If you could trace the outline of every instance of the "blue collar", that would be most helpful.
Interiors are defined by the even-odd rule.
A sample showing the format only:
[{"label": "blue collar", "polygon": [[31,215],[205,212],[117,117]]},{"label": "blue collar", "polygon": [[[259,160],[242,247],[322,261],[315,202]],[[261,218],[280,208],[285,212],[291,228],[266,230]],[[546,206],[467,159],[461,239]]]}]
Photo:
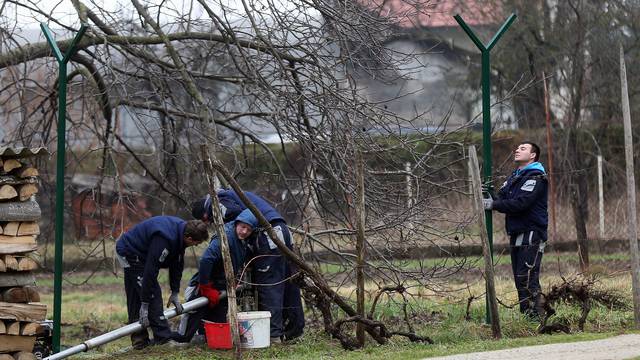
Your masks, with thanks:
[{"label": "blue collar", "polygon": [[546,174],[545,170],[543,166],[540,162],[534,162],[530,164],[521,169],[517,169],[514,171],[515,175],[519,175],[527,171],[532,170],[538,170],[542,172],[544,174]]}]

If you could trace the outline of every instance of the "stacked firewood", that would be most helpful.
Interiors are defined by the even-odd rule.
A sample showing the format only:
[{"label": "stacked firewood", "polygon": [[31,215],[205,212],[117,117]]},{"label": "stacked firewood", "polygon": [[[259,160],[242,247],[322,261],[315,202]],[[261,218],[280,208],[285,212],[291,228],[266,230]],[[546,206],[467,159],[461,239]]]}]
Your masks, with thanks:
[{"label": "stacked firewood", "polygon": [[40,322],[46,319],[46,305],[40,303],[40,297],[35,287],[35,279],[33,272],[39,267],[32,256],[37,247],[36,239],[40,231],[38,222],[42,213],[34,197],[39,188],[38,170],[29,163],[33,156],[41,153],[40,149],[18,149],[0,148],[0,359],[34,359],[32,352],[37,334],[41,329]]}]

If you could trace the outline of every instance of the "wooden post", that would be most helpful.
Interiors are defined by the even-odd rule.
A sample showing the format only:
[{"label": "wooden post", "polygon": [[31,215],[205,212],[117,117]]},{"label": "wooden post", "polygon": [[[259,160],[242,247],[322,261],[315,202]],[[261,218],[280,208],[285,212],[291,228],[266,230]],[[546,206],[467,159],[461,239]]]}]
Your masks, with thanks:
[{"label": "wooden post", "polygon": [[215,186],[216,173],[212,165],[212,161],[206,144],[202,144],[201,147],[202,156],[204,161],[204,168],[212,202],[213,222],[221,247],[227,290],[228,312],[228,320],[230,324],[234,349],[234,354],[236,359],[241,358],[241,351],[240,336],[237,317],[237,308],[235,275],[229,250],[229,245],[224,228],[224,222]]},{"label": "wooden post", "polygon": [[413,188],[412,184],[413,180],[411,174],[411,163],[406,161],[405,165],[406,179],[405,178],[406,183],[407,199],[407,208],[410,209],[413,207],[414,203],[413,192]]},{"label": "wooden post", "polygon": [[[364,161],[360,150],[356,148],[356,166],[357,188],[356,208],[357,220],[356,226],[357,228],[356,249],[357,257],[356,271],[357,291],[357,306],[356,310],[360,318],[365,319],[365,280],[364,276],[365,254],[365,223],[366,219],[365,206],[364,169]],[[362,323],[358,322],[356,326],[356,336],[359,346],[363,348],[365,341],[365,329]]]},{"label": "wooden post", "polygon": [[494,269],[489,244],[489,240],[487,230],[484,219],[485,213],[483,205],[482,184],[480,176],[479,166],[475,146],[469,146],[470,166],[470,172],[472,177],[474,210],[478,216],[477,224],[479,228],[485,267],[485,276],[487,292],[487,298],[493,337],[497,339],[501,338],[501,332],[497,302],[496,298],[494,274]]},{"label": "wooden post", "polygon": [[547,146],[547,159],[548,163],[547,165],[549,185],[549,198],[551,214],[551,241],[557,241],[556,211],[555,179],[555,175],[553,163],[553,144],[551,128],[551,124],[549,104],[549,95],[545,73],[543,71],[542,75],[543,79],[544,99]]},{"label": "wooden post", "polygon": [[601,155],[597,155],[597,165],[598,187],[598,196],[599,202],[598,200],[599,220],[599,237],[600,251],[602,248],[602,242],[604,239],[604,207],[603,184],[603,160]]},{"label": "wooden post", "polygon": [[626,177],[627,187],[628,225],[628,232],[632,262],[631,266],[634,314],[634,324],[636,329],[640,329],[640,260],[638,252],[637,229],[636,195],[635,186],[633,150],[630,110],[627,82],[626,67],[624,57],[624,51],[620,43],[620,67],[621,89],[623,120],[624,124],[625,144]]}]

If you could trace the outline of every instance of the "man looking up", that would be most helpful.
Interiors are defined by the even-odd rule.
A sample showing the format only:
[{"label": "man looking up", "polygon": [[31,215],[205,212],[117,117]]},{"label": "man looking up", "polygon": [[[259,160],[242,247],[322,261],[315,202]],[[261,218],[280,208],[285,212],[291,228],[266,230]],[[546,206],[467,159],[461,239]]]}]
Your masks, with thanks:
[{"label": "man looking up", "polygon": [[547,238],[548,214],[547,210],[548,192],[548,183],[545,169],[539,161],[540,153],[540,147],[533,142],[525,141],[516,148],[514,158],[517,167],[504,183],[499,190],[497,199],[493,200],[490,194],[486,194],[483,203],[485,210],[495,210],[505,214],[505,223],[506,231],[510,239],[510,244],[512,268],[519,301],[520,312],[535,318],[539,315],[538,311],[540,288],[539,278],[541,262]]}]

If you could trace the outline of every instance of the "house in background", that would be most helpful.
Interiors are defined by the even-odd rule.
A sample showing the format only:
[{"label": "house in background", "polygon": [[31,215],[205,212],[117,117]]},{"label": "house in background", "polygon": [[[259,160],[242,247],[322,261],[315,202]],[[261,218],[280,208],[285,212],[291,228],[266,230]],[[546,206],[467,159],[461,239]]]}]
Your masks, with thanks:
[{"label": "house in background", "polygon": [[[387,74],[381,78],[353,67],[358,88],[370,101],[384,104],[388,110],[406,120],[415,119],[409,126],[425,131],[435,131],[445,129],[453,129],[466,124],[471,125],[481,123],[481,86],[479,78],[471,84],[469,77],[473,70],[479,75],[480,61],[480,52],[454,19],[454,15],[459,14],[481,39],[486,43],[504,20],[501,9],[491,2],[474,0],[469,1],[453,0],[356,0],[365,9],[387,19],[395,25],[395,32],[384,41],[385,46],[401,65],[395,74]],[[502,129],[517,127],[509,103],[495,104],[492,110],[494,128]],[[494,95],[492,103],[497,103]]]},{"label": "house in background", "polygon": [[155,182],[134,173],[125,173],[118,180],[114,177],[105,177],[101,179],[99,175],[83,174],[75,174],[71,180],[71,204],[74,232],[76,239],[96,240],[106,236],[118,237],[124,232],[137,223],[153,215],[148,206],[154,201],[148,194],[153,193],[156,186]]}]

